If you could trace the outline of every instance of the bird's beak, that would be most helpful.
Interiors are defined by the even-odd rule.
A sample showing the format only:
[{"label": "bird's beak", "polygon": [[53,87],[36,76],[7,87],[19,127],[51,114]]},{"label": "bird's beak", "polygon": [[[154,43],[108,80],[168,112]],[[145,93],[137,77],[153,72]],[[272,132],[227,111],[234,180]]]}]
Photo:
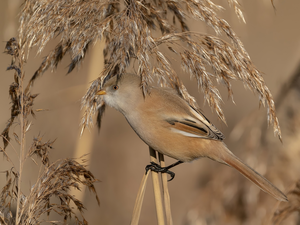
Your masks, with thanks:
[{"label": "bird's beak", "polygon": [[106,91],[102,89],[103,90],[99,90],[96,94],[97,95],[105,95],[106,93]]}]

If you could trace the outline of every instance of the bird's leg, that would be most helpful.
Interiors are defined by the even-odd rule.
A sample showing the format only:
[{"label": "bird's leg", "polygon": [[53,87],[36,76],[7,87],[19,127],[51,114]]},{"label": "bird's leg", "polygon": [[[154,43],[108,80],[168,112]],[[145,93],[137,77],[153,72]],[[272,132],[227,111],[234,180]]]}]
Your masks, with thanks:
[{"label": "bird's leg", "polygon": [[148,170],[154,171],[156,172],[167,173],[172,177],[167,181],[170,181],[174,179],[175,175],[176,174],[168,169],[170,169],[184,162],[181,161],[178,161],[166,167],[162,167],[156,163],[155,162],[151,162],[151,164],[150,164],[145,167],[146,171],[147,174]]}]

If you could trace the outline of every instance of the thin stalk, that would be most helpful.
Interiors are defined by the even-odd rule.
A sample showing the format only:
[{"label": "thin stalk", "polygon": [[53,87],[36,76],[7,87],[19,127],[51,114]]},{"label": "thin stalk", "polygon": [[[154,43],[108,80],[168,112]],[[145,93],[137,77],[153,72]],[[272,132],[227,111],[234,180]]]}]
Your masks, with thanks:
[{"label": "thin stalk", "polygon": [[17,203],[17,207],[15,224],[18,225],[19,221],[19,216],[21,196],[21,188],[22,174],[24,162],[25,144],[25,132],[24,127],[26,120],[24,112],[23,85],[23,80],[24,78],[22,73],[20,81],[20,102],[21,106],[20,120],[21,140],[20,138],[20,152],[19,167],[18,184]]},{"label": "thin stalk", "polygon": [[[165,223],[164,218],[164,214],[162,197],[161,193],[159,177],[157,172],[151,171],[152,173],[153,186],[154,190],[155,200],[157,217],[158,221],[158,225],[164,225]],[[151,161],[157,163],[156,151],[149,147],[150,157]]]},{"label": "thin stalk", "polygon": [[139,222],[142,205],[144,198],[144,196],[146,188],[146,184],[149,174],[149,170],[146,174],[144,173],[137,196],[135,203],[135,204],[133,212],[132,219],[130,225],[138,225]]},{"label": "thin stalk", "polygon": [[[166,217],[166,219],[167,225],[173,225],[171,210],[170,199],[170,197],[168,189],[167,178],[167,174],[165,173],[163,173],[161,174],[162,178],[163,192],[164,202]],[[161,167],[165,167],[164,155],[160,153],[158,153],[159,160],[160,164]]]}]

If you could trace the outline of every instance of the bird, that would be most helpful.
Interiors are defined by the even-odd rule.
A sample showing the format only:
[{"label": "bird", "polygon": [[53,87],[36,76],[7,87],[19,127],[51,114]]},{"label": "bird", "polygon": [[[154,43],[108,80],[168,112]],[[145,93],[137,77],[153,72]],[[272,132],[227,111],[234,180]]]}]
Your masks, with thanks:
[{"label": "bird", "polygon": [[225,136],[207,119],[201,111],[193,107],[185,100],[172,88],[166,87],[149,86],[148,92],[144,94],[141,84],[141,78],[137,74],[126,73],[119,77],[114,76],[106,81],[100,90],[95,93],[102,98],[105,104],[121,112],[137,135],[150,147],[154,150],[179,161],[167,167],[161,167],[153,162],[145,168],[160,172],[164,172],[169,173],[172,177],[173,173],[169,169],[181,163],[190,162],[199,158],[208,158],[220,163],[227,165],[237,170],[261,189],[275,198],[280,201],[288,201],[287,197],[274,185],[264,177],[243,162],[228,149],[223,141]]}]

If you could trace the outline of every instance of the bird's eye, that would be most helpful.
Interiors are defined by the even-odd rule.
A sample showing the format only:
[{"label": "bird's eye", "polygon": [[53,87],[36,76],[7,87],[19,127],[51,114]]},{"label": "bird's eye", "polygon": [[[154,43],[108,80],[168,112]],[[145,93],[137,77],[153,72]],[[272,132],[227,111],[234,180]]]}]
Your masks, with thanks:
[{"label": "bird's eye", "polygon": [[114,85],[113,88],[114,90],[118,90],[119,88],[119,86],[118,85]]}]

